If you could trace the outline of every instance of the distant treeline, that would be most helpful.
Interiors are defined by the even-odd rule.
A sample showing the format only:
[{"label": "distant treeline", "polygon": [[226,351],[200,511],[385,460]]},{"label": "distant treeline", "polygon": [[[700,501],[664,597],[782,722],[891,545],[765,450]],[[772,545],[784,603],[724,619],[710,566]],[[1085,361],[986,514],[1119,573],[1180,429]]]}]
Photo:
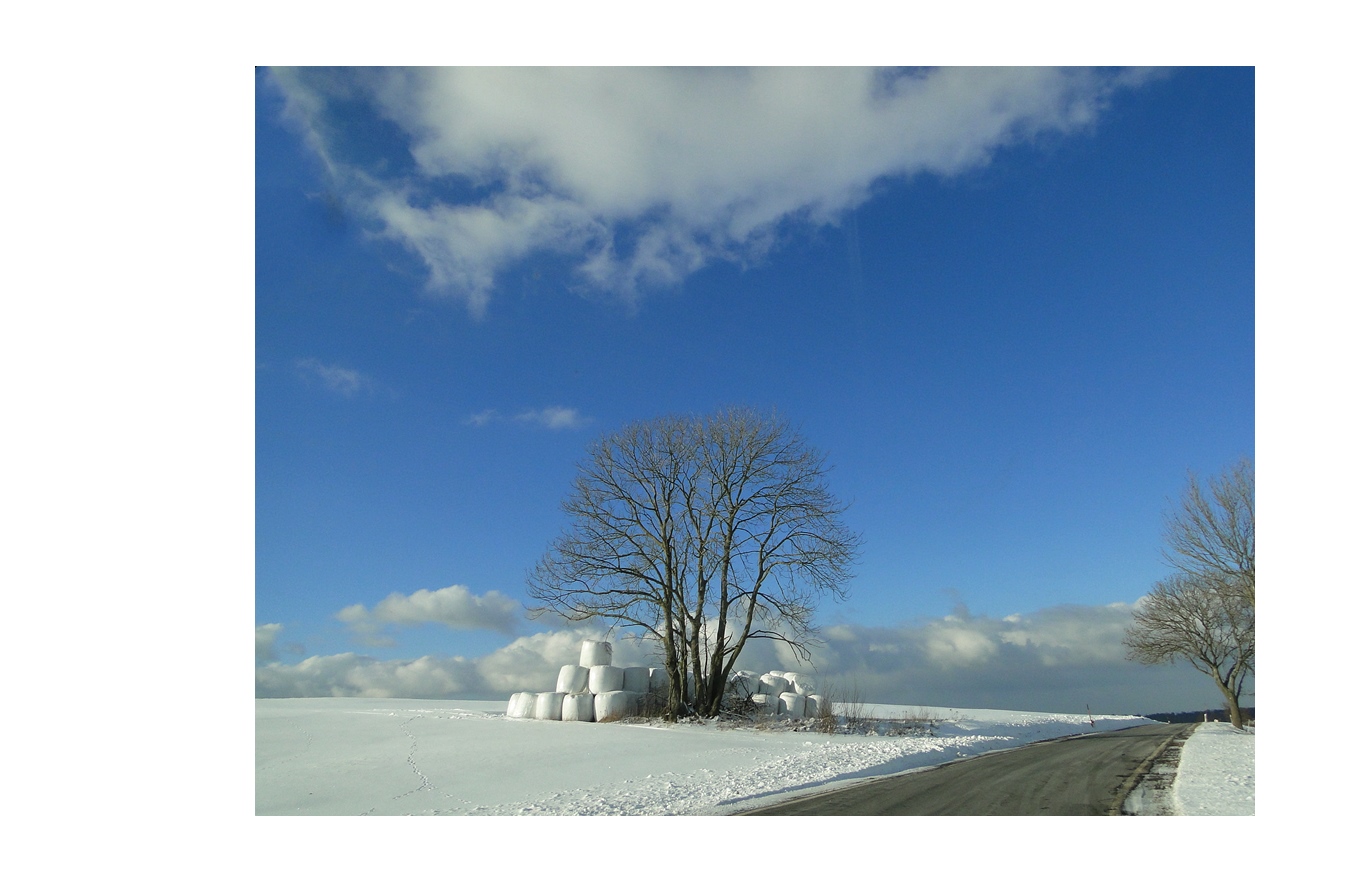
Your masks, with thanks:
[{"label": "distant treeline", "polygon": [[[1142,715],[1154,721],[1180,723],[1199,722],[1204,720],[1225,722],[1229,722],[1229,714],[1225,708],[1198,711],[1151,713]],[[1240,709],[1244,720],[1254,720],[1255,716],[1254,707],[1245,707]]]}]

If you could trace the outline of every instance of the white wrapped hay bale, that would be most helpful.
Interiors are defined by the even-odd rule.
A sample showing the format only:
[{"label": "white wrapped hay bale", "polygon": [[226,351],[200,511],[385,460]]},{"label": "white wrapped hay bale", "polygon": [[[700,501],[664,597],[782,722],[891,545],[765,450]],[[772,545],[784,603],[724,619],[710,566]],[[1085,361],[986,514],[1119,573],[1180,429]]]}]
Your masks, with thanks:
[{"label": "white wrapped hay bale", "polygon": [[741,698],[746,698],[759,691],[760,681],[760,675],[749,671],[739,671],[731,675],[728,685],[730,693]]},{"label": "white wrapped hay bale", "polygon": [[526,719],[532,719],[535,713],[536,697],[534,693],[523,692],[514,694],[511,698],[507,712],[507,716]]},{"label": "white wrapped hay bale", "polygon": [[560,721],[565,693],[551,692],[549,693],[539,693],[536,698],[536,704],[534,718],[540,720],[551,720]]},{"label": "white wrapped hay bale", "polygon": [[670,688],[670,679],[665,669],[657,667],[650,668],[650,684],[649,691],[653,694],[661,696],[666,696]]},{"label": "white wrapped hay bale", "polygon": [[607,642],[586,640],[581,644],[580,665],[586,667],[591,668],[599,666],[610,665],[612,661],[612,645]]},{"label": "white wrapped hay bale", "polygon": [[623,668],[610,665],[598,665],[589,668],[588,691],[594,694],[617,691],[621,691],[624,684],[625,672]]},{"label": "white wrapped hay bale", "polygon": [[806,695],[814,692],[815,688],[803,675],[791,672],[786,675],[791,684],[791,689],[789,691]]},{"label": "white wrapped hay bale", "polygon": [[610,722],[634,716],[637,709],[637,696],[633,693],[622,691],[610,691],[594,695],[594,714],[597,722]]},{"label": "white wrapped hay bale", "polygon": [[777,715],[779,711],[780,698],[773,696],[758,693],[750,696],[760,715],[773,717]]},{"label": "white wrapped hay bale", "polygon": [[622,690],[639,694],[647,694],[650,690],[650,669],[646,667],[630,667],[624,669]]},{"label": "white wrapped hay bale", "polygon": [[823,696],[814,693],[808,695],[805,708],[805,717],[817,717],[821,715],[821,711],[826,700]]},{"label": "white wrapped hay bale", "polygon": [[781,715],[785,716],[792,720],[798,721],[803,719],[806,712],[807,696],[800,693],[788,692],[782,693],[779,699],[779,708]]},{"label": "white wrapped hay bale", "polygon": [[566,694],[563,700],[561,716],[562,721],[595,722],[594,697],[591,693],[578,693]]},{"label": "white wrapped hay bale", "polygon": [[579,693],[584,692],[588,685],[589,669],[581,665],[565,665],[560,670],[555,691],[562,693]]},{"label": "white wrapped hay bale", "polygon": [[783,677],[772,674],[761,676],[758,690],[760,694],[776,698],[788,689],[790,685],[790,681]]}]

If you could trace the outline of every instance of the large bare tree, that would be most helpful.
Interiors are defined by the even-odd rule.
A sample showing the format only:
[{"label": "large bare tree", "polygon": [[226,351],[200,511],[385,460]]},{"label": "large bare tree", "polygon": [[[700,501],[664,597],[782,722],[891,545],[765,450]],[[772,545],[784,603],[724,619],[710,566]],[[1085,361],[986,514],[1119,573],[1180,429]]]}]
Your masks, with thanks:
[{"label": "large bare tree", "polygon": [[1164,664],[1183,658],[1214,680],[1220,691],[1234,727],[1243,728],[1240,703],[1245,680],[1254,670],[1255,639],[1253,611],[1237,588],[1219,585],[1208,576],[1195,576],[1178,572],[1157,583],[1141,602],[1124,640],[1130,658],[1145,664]]},{"label": "large bare tree", "polygon": [[571,523],[534,569],[527,583],[536,611],[551,610],[572,621],[605,620],[660,642],[672,685],[666,712],[671,718],[688,711],[707,716],[718,713],[729,674],[750,638],[781,640],[806,659],[818,600],[827,595],[843,600],[860,541],[840,520],[845,508],[827,489],[825,456],[809,445],[779,414],[733,408],[708,417],[672,416],[634,424],[594,442],[562,507]]},{"label": "large bare tree", "polygon": [[1189,475],[1185,494],[1166,516],[1164,558],[1175,572],[1157,584],[1142,601],[1124,639],[1129,658],[1145,664],[1171,663],[1183,658],[1215,680],[1224,699],[1233,726],[1243,728],[1240,704],[1245,679],[1255,671],[1255,537],[1254,472],[1250,460],[1242,459],[1203,487],[1196,475]]}]

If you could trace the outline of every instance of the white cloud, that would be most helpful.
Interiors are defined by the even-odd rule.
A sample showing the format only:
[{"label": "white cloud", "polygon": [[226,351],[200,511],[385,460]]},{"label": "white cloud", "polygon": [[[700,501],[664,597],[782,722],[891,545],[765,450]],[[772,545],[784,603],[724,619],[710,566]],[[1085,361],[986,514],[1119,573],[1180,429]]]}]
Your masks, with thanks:
[{"label": "white cloud", "polygon": [[1033,616],[1014,615],[1004,620],[1005,627],[993,629],[1000,642],[1032,650],[1043,665],[1086,662],[1093,663],[1114,663],[1124,659],[1124,650],[1120,641],[1132,619],[1135,606],[1123,603],[1115,603],[1099,607],[1063,606],[1041,611]]},{"label": "white cloud", "polygon": [[517,691],[548,691],[554,688],[561,666],[578,663],[583,640],[607,640],[613,643],[613,663],[622,666],[657,665],[647,648],[634,640],[615,638],[596,628],[578,628],[544,633],[515,639],[503,647],[478,659],[434,657],[386,661],[349,653],[327,656],[315,656],[291,665],[274,662],[256,667],[256,697],[317,697],[500,698]]},{"label": "white cloud", "polygon": [[[476,316],[483,315],[500,271],[541,250],[567,256],[583,286],[633,299],[652,288],[673,284],[711,261],[751,262],[770,249],[785,220],[824,225],[867,199],[876,181],[922,173],[953,175],[989,162],[998,148],[1045,134],[1085,131],[1105,108],[1112,92],[1143,82],[1144,73],[1085,69],[963,68],[890,71],[855,68],[573,68],[276,70],[273,78],[287,96],[287,110],[351,201],[380,234],[405,246],[425,263],[431,289],[461,299]],[[396,135],[374,149],[356,133],[390,125]]]},{"label": "white cloud", "polygon": [[518,602],[497,591],[489,591],[483,595],[473,595],[466,586],[455,585],[435,590],[421,589],[408,596],[395,592],[386,597],[369,610],[361,603],[346,607],[337,613],[337,618],[350,625],[375,645],[391,645],[390,641],[379,638],[380,626],[389,624],[411,626],[433,623],[453,629],[483,629],[507,634],[513,632],[520,607]]},{"label": "white cloud", "polygon": [[945,621],[931,624],[927,629],[924,639],[925,656],[937,665],[948,667],[968,667],[983,664],[993,659],[998,653],[998,642],[992,637],[975,628],[962,626]]},{"label": "white cloud", "polygon": [[479,681],[473,663],[459,657],[449,658],[424,657],[409,661],[381,661],[349,652],[331,656],[314,656],[292,665],[271,663],[256,669],[256,698],[300,697],[393,697],[434,698],[471,696],[488,694]]},{"label": "white cloud", "polygon": [[362,392],[368,392],[375,388],[374,382],[367,376],[356,370],[333,364],[327,364],[311,357],[295,361],[296,368],[304,378],[317,380],[329,390],[345,397],[352,397]]},{"label": "white cloud", "polygon": [[605,640],[613,645],[613,664],[620,666],[635,666],[656,664],[647,651],[648,647],[630,639],[625,639],[594,628],[577,628],[543,633],[520,638],[479,660],[476,667],[484,682],[504,695],[517,691],[548,690],[554,689],[558,672],[563,665],[579,663],[583,640]]},{"label": "white cloud", "polygon": [[275,659],[275,641],[283,627],[279,624],[272,623],[255,626],[255,637],[256,660],[259,664],[264,661],[269,661]]}]

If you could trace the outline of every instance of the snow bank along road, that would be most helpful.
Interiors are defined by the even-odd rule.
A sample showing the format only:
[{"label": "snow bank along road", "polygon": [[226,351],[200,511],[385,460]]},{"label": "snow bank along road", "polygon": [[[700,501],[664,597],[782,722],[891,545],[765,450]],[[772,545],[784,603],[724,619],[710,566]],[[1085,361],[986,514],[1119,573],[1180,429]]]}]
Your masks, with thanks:
[{"label": "snow bank along road", "polygon": [[[943,719],[933,737],[838,736],[807,732],[717,728],[714,724],[677,726],[569,723],[505,718],[506,702],[352,698],[256,699],[255,813],[263,815],[725,815],[794,796],[1032,742],[1093,731],[1088,716],[990,710],[959,710],[872,706],[874,715],[896,718],[922,714]],[[1132,716],[1095,718],[1096,731],[1120,729],[1148,721]]]},{"label": "snow bank along road", "polygon": [[1204,723],[1198,727],[1183,749],[1173,788],[1174,809],[1176,814],[1226,816],[1255,815],[1255,730],[1239,731],[1227,723]]},{"label": "snow bank along road", "polygon": [[794,815],[977,815],[1103,815],[1116,813],[1137,772],[1176,738],[1193,728],[1158,724],[1039,743],[854,786],[758,809],[745,814]]}]

